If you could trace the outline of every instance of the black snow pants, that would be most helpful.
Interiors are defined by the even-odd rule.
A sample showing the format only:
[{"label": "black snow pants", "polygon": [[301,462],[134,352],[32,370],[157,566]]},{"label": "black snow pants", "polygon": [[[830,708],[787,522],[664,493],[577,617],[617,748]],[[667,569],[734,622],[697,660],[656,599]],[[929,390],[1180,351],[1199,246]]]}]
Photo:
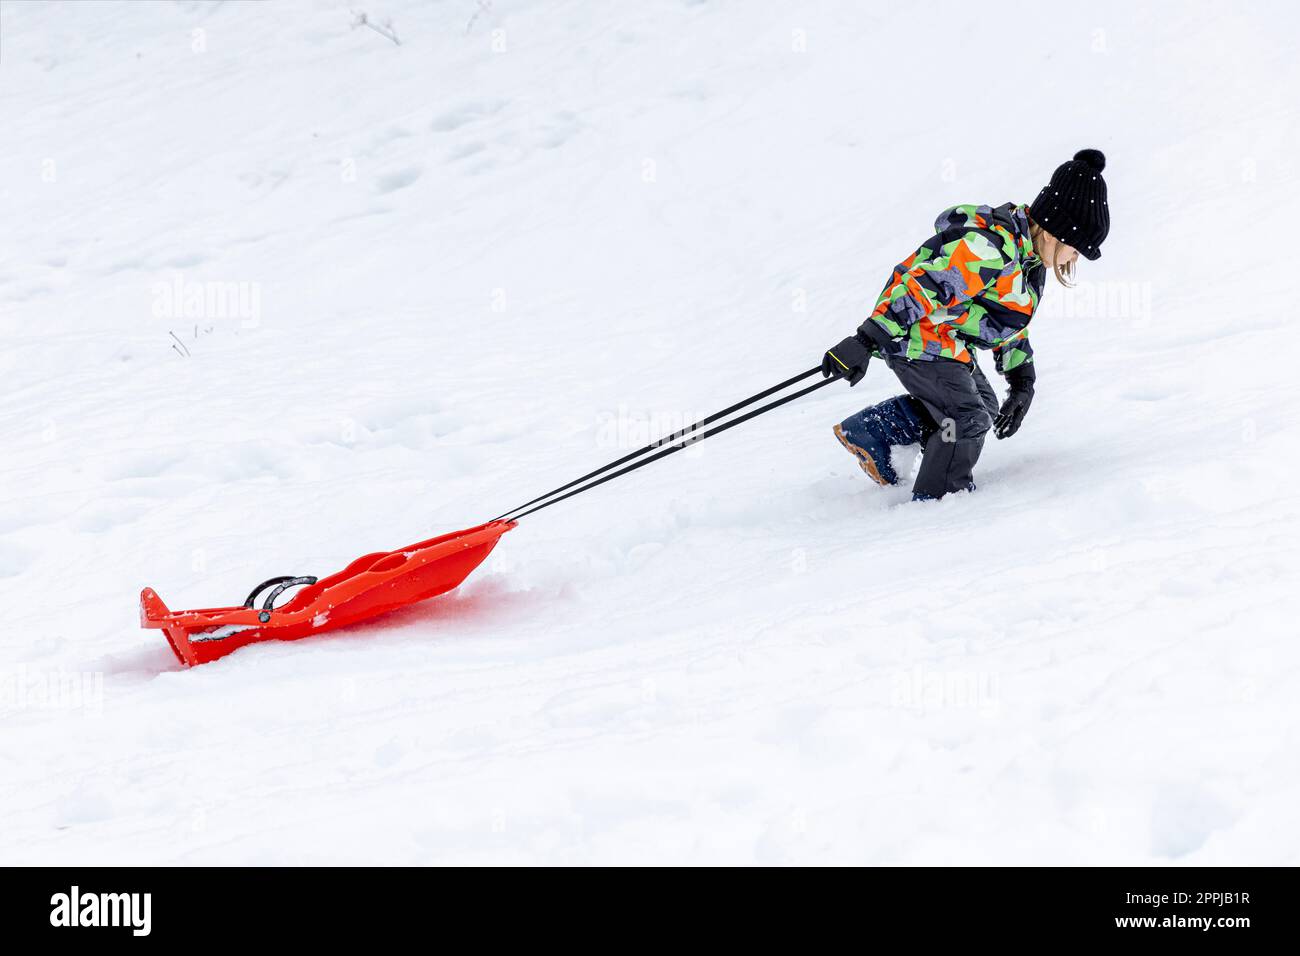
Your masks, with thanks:
[{"label": "black snow pants", "polygon": [[973,469],[980,455],[985,438],[999,410],[997,395],[974,359],[969,364],[943,358],[927,361],[915,361],[893,357],[888,363],[908,393],[920,401],[933,418],[938,428],[926,440],[922,461],[913,486],[914,498],[939,498],[949,492],[973,489]]}]

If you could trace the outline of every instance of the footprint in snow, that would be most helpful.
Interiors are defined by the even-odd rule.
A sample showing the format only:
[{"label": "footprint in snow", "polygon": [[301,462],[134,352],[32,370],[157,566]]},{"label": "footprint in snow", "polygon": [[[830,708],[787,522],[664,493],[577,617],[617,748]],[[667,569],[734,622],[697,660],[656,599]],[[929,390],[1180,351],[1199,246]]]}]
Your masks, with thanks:
[{"label": "footprint in snow", "polygon": [[34,557],[34,552],[6,542],[0,542],[0,577],[12,577],[20,574],[29,567]]},{"label": "footprint in snow", "polygon": [[202,264],[207,261],[207,256],[199,253],[189,253],[176,256],[162,262],[162,266],[167,268],[180,269],[192,268]]},{"label": "footprint in snow", "polygon": [[96,823],[110,819],[115,815],[115,809],[111,799],[104,791],[81,788],[60,798],[55,805],[55,829],[62,829],[81,824]]},{"label": "footprint in snow", "polygon": [[538,136],[538,142],[541,147],[547,149],[553,149],[564,145],[576,136],[580,131],[581,125],[576,114],[569,111],[563,111],[555,114],[547,125]]},{"label": "footprint in snow", "polygon": [[448,157],[451,161],[455,161],[467,158],[483,152],[486,147],[484,143],[477,141],[463,144],[449,150]]},{"label": "footprint in snow", "polygon": [[97,502],[77,515],[70,523],[72,530],[83,533],[99,534],[123,525],[130,524],[157,508],[157,502],[151,499],[133,499],[112,502],[104,501]]},{"label": "footprint in snow", "polygon": [[422,170],[417,167],[409,167],[380,176],[376,181],[375,189],[378,194],[386,194],[408,187],[421,178]]},{"label": "footprint in snow", "polygon": [[411,131],[399,125],[392,125],[376,135],[372,139],[373,148],[377,148],[397,140],[408,138],[413,135]]},{"label": "footprint in snow", "polygon": [[178,454],[161,454],[155,451],[149,451],[122,455],[114,459],[105,469],[104,476],[111,481],[158,477],[162,475],[174,466],[184,460],[185,456]]},{"label": "footprint in snow", "polygon": [[1235,822],[1237,815],[1209,790],[1196,783],[1166,784],[1157,795],[1152,808],[1152,851],[1158,856],[1175,859],[1188,855],[1203,846],[1214,831],[1229,827]]},{"label": "footprint in snow", "polygon": [[507,103],[502,100],[485,100],[466,104],[441,114],[433,119],[430,124],[430,130],[436,132],[449,132],[499,112]]}]

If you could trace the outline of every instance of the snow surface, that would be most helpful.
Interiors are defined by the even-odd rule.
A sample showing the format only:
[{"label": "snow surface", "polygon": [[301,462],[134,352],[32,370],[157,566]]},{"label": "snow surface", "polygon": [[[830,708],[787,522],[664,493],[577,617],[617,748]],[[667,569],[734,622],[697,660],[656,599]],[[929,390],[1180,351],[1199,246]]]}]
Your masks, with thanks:
[{"label": "snow surface", "polygon": [[[0,4],[0,439],[5,449],[0,505],[0,863],[1300,863],[1296,594],[1298,429],[1289,232],[1298,218],[1295,4],[1025,4],[994,14],[979,4],[668,2],[281,0],[272,2]],[[1074,297],[1051,285],[1034,329],[1040,388],[1021,434],[987,446],[976,493],[920,506],[868,482],[830,434],[835,421],[899,389],[882,367],[852,392],[838,385],[522,523],[458,593],[325,638],[246,648],[219,663],[182,671],[158,632],[138,630],[136,594],[149,584],[175,609],[234,603],[272,574],[333,572],[356,556],[480,522],[670,429],[815,364],[865,313],[891,269],[950,203],[1028,201],[1055,165],[1084,145],[1106,151],[1114,231]],[[355,21],[355,10],[393,26],[401,45]]]}]

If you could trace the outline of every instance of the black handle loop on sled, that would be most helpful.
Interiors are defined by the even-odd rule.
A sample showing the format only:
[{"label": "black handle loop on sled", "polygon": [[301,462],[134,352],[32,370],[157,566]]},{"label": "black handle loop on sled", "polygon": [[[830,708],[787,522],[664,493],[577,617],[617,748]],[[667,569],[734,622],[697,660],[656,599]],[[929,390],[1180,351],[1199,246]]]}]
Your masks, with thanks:
[{"label": "black handle loop on sled", "polygon": [[288,588],[300,585],[311,585],[317,582],[317,577],[311,576],[295,576],[287,575],[270,578],[258,585],[249,595],[243,604],[244,608],[253,608],[260,592],[269,587],[275,586],[263,604],[263,609],[269,611],[273,609],[275,599]]},{"label": "black handle loop on sled", "polygon": [[[841,376],[835,375],[769,403],[714,428],[700,431],[705,427],[735,412],[820,372],[819,366],[784,381],[653,442],[581,477],[573,480],[506,512],[494,520],[517,520],[635,470],[643,466],[790,402],[838,380]],[[632,464],[627,464],[642,455],[659,448],[656,453]],[[604,474],[621,465],[628,465],[610,474]],[[605,476],[587,484],[582,484],[601,475]]]}]

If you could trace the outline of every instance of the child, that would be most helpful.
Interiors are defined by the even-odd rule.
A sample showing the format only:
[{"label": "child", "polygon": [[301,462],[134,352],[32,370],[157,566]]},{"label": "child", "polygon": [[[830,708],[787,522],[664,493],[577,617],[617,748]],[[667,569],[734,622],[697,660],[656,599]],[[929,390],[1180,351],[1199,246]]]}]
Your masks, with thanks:
[{"label": "child", "polygon": [[[884,485],[898,482],[889,451],[894,445],[924,444],[923,458],[913,486],[913,500],[934,500],[949,492],[974,489],[973,470],[990,427],[1000,440],[1016,433],[1032,401],[1036,373],[1026,331],[1043,291],[1046,262],[1062,285],[1072,286],[1078,254],[1095,261],[1110,227],[1102,152],[1087,148],[1059,167],[1031,205],[960,205],[945,211],[936,222],[936,234],[895,269],[870,316],[855,334],[824,353],[822,374],[843,376],[854,386],[864,377],[869,358],[878,353],[898,377],[908,393],[866,409],[834,427],[834,432],[871,478]],[[993,349],[997,369],[1008,382],[1009,394],[999,408],[994,391],[974,360],[971,348]]]}]

